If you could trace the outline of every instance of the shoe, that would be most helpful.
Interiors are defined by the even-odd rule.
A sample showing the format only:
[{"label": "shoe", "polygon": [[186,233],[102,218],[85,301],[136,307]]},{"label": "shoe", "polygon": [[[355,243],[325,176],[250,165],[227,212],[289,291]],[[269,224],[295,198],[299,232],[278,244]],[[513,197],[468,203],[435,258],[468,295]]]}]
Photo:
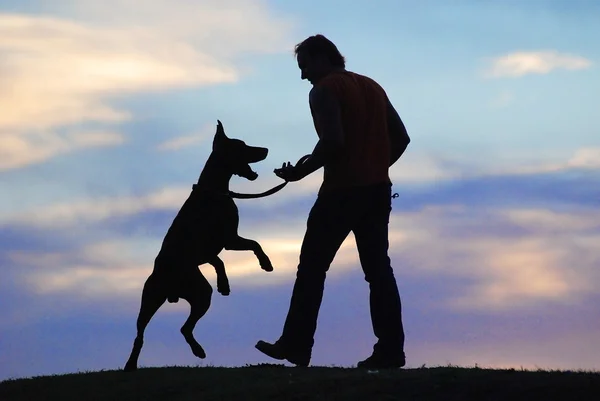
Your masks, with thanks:
[{"label": "shoe", "polygon": [[266,355],[274,359],[281,360],[286,360],[291,363],[297,366],[306,367],[309,365],[310,359],[310,354],[303,354],[287,349],[278,341],[273,344],[265,342],[261,340],[256,343],[255,348]]},{"label": "shoe", "polygon": [[387,369],[402,368],[405,364],[405,357],[403,356],[393,357],[389,355],[385,355],[381,353],[372,353],[374,354],[364,360],[357,363],[357,368],[368,369]]}]

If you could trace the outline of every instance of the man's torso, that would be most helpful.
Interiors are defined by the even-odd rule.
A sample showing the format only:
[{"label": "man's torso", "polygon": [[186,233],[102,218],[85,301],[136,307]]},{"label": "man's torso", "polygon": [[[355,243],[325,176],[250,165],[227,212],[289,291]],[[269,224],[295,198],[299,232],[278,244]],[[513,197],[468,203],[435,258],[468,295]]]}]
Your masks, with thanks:
[{"label": "man's torso", "polygon": [[[387,97],[384,90],[374,80],[362,75],[347,71],[331,73],[320,81],[317,86],[324,88],[336,98],[340,104],[342,123],[344,131],[344,146],[336,160],[326,164],[324,168],[324,180],[319,193],[383,183],[390,183],[388,172],[389,168],[390,148],[387,127]],[[315,127],[320,137],[319,128],[315,121]]]}]

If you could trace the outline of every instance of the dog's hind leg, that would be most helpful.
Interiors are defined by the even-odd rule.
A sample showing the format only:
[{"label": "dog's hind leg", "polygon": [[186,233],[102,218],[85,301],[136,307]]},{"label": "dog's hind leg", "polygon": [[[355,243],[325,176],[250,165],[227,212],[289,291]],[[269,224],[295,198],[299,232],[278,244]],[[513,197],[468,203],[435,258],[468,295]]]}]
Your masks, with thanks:
[{"label": "dog's hind leg", "polygon": [[224,262],[217,256],[216,256],[208,262],[214,267],[217,277],[217,291],[222,295],[226,296],[230,294],[230,287],[228,279],[225,268]]},{"label": "dog's hind leg", "polygon": [[259,243],[253,240],[247,239],[237,235],[226,242],[224,248],[227,250],[241,251],[245,251],[249,250],[253,251],[257,258],[262,269],[268,272],[273,271],[273,267],[270,260],[263,250]]},{"label": "dog's hind leg", "polygon": [[164,303],[166,300],[166,295],[162,292],[162,287],[154,275],[151,275],[146,281],[142,293],[141,305],[137,321],[137,336],[136,336],[131,354],[124,368],[125,371],[133,371],[137,369],[137,363],[143,344],[144,336],[144,332],[151,319],[157,311]]},{"label": "dog's hind leg", "polygon": [[190,304],[190,315],[180,330],[195,356],[202,359],[206,357],[206,353],[200,344],[196,340],[193,335],[193,331],[199,319],[206,313],[210,306],[212,294],[212,288],[209,283],[199,270],[196,270],[197,274],[195,274],[187,289],[182,297]]}]

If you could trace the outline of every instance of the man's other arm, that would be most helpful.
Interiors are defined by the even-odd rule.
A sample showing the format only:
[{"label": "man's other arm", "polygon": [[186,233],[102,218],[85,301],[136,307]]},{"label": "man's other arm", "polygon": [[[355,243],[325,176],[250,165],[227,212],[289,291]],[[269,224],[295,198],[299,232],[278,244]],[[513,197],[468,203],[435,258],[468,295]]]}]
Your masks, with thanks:
[{"label": "man's other arm", "polygon": [[408,134],[405,126],[399,115],[387,97],[386,96],[387,106],[387,116],[388,132],[390,140],[390,167],[402,156],[410,142],[410,138]]}]

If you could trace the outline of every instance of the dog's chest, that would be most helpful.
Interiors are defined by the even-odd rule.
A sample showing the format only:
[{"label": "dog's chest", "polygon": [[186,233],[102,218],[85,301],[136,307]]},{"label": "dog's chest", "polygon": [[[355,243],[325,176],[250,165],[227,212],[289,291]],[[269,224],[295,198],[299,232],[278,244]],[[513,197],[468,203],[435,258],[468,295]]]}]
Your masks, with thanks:
[{"label": "dog's chest", "polygon": [[238,216],[238,210],[232,198],[221,194],[205,191],[198,191],[198,193],[192,192],[179,211],[175,219],[174,224],[180,223],[185,225],[192,224],[195,226],[202,226],[206,229],[219,231],[237,228]]}]

